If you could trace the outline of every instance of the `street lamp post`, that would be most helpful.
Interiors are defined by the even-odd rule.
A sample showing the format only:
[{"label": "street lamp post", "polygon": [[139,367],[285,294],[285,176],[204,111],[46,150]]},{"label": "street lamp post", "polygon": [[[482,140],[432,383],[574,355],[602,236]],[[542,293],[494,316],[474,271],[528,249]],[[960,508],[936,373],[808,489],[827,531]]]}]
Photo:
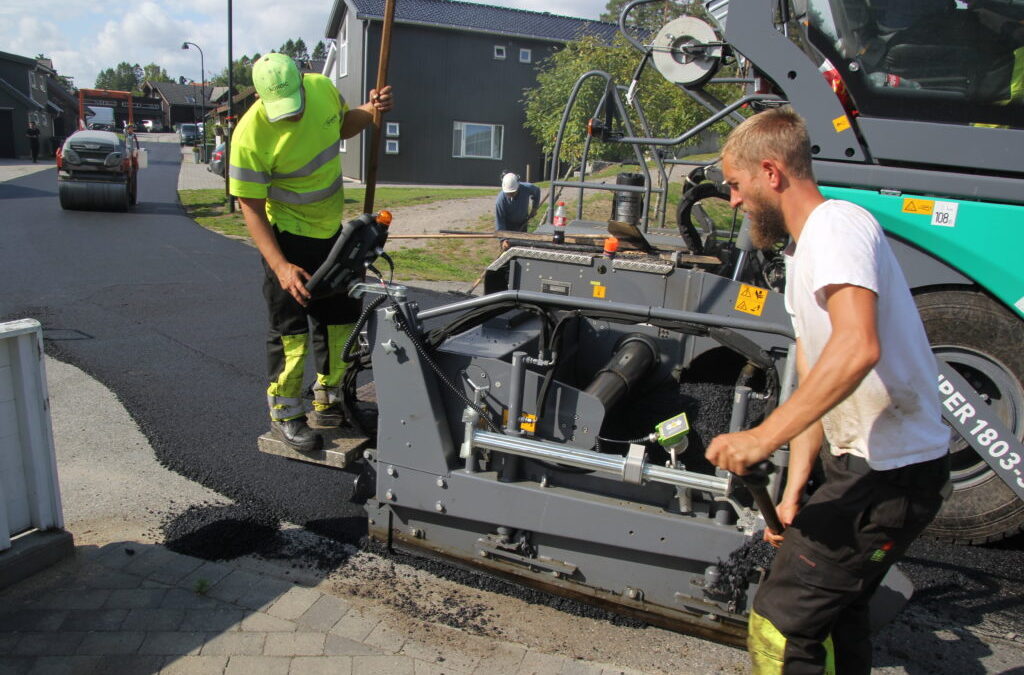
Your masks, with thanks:
[{"label": "street lamp post", "polygon": [[201,60],[201,78],[200,82],[201,90],[200,104],[201,116],[204,123],[204,131],[200,153],[200,159],[205,162],[206,159],[205,154],[206,149],[205,136],[205,74],[204,55],[202,49],[196,44],[186,40],[182,45],[181,49],[185,50],[189,49],[189,45],[193,46],[199,51]]}]

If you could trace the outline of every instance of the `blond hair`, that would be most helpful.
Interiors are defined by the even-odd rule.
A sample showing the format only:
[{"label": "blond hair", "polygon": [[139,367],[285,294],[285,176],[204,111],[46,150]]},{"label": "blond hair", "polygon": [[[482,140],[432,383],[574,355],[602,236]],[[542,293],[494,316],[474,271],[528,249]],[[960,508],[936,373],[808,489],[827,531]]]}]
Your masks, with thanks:
[{"label": "blond hair", "polygon": [[810,142],[805,121],[789,105],[757,114],[747,119],[730,133],[722,149],[722,156],[728,156],[731,162],[746,170],[751,170],[764,159],[771,159],[782,163],[794,178],[814,180],[811,162]]}]

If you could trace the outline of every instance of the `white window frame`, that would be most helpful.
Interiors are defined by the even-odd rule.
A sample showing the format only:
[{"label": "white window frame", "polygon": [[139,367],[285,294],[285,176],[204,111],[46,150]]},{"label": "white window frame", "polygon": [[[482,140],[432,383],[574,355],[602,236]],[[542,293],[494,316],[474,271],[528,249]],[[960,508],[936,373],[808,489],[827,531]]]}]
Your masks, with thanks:
[{"label": "white window frame", "polygon": [[385,122],[385,135],[388,137],[400,137],[400,122]]},{"label": "white window frame", "polygon": [[385,154],[391,155],[395,155],[399,154],[399,139],[385,139]]},{"label": "white window frame", "polygon": [[519,63],[532,63],[532,49],[528,48],[519,48]]},{"label": "white window frame", "polygon": [[339,146],[339,151],[343,153],[347,151],[347,139],[341,139]]},{"label": "white window frame", "polygon": [[348,76],[348,56],[349,52],[348,47],[348,14],[346,10],[346,14],[342,22],[336,46],[337,53],[336,57],[338,61],[338,78]]},{"label": "white window frame", "polygon": [[494,60],[506,60],[506,47],[503,45],[494,45],[493,52],[493,56]]},{"label": "white window frame", "polygon": [[[504,125],[478,122],[453,121],[453,135],[452,158],[501,160],[503,156],[504,132]],[[487,156],[466,154],[465,127],[469,125],[491,127],[491,154]],[[500,138],[495,139],[494,132],[495,128],[499,130]],[[456,139],[458,139],[458,147],[456,147]]]}]

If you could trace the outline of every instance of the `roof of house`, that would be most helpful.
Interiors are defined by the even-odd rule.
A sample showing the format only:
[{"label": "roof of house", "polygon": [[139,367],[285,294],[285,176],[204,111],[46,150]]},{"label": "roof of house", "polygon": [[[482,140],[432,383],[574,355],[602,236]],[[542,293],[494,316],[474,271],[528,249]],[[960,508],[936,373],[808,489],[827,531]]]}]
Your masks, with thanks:
[{"label": "roof of house", "polygon": [[0,89],[6,90],[10,94],[25,105],[37,109],[43,109],[44,106],[27,96],[25,94],[2,78],[0,78]]},{"label": "roof of house", "polygon": [[172,82],[161,82],[147,81],[146,84],[156,90],[160,96],[166,100],[169,105],[193,105],[195,100],[199,100],[200,96],[205,96],[208,105],[210,105],[209,98],[212,93],[213,88],[209,86],[201,88],[199,84],[187,84],[183,85]]},{"label": "roof of house", "polygon": [[[486,33],[523,37],[556,42],[566,42],[588,34],[610,41],[618,30],[615,24],[558,15],[547,13],[450,0],[405,0],[396,3],[395,23],[427,25]],[[358,19],[383,20],[385,0],[347,0],[356,10],[356,15]],[[346,0],[336,0],[328,25],[328,36],[337,35]]]}]

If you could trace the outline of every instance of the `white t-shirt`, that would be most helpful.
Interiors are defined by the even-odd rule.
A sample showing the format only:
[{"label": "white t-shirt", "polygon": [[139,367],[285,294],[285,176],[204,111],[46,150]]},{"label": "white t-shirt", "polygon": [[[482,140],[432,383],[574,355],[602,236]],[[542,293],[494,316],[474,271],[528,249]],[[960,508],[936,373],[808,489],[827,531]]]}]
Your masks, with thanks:
[{"label": "white t-shirt", "polygon": [[937,384],[937,367],[916,308],[903,275],[879,224],[868,211],[850,202],[830,200],[818,206],[807,220],[797,243],[786,250],[787,276],[785,302],[811,368],[817,361],[832,333],[823,290],[829,285],[848,284],[870,289],[877,295],[877,327],[881,348],[880,360],[853,392],[821,418],[825,434],[834,455],[849,453],[866,459],[874,470],[887,470],[940,457],[948,451],[949,431],[941,422]]}]

